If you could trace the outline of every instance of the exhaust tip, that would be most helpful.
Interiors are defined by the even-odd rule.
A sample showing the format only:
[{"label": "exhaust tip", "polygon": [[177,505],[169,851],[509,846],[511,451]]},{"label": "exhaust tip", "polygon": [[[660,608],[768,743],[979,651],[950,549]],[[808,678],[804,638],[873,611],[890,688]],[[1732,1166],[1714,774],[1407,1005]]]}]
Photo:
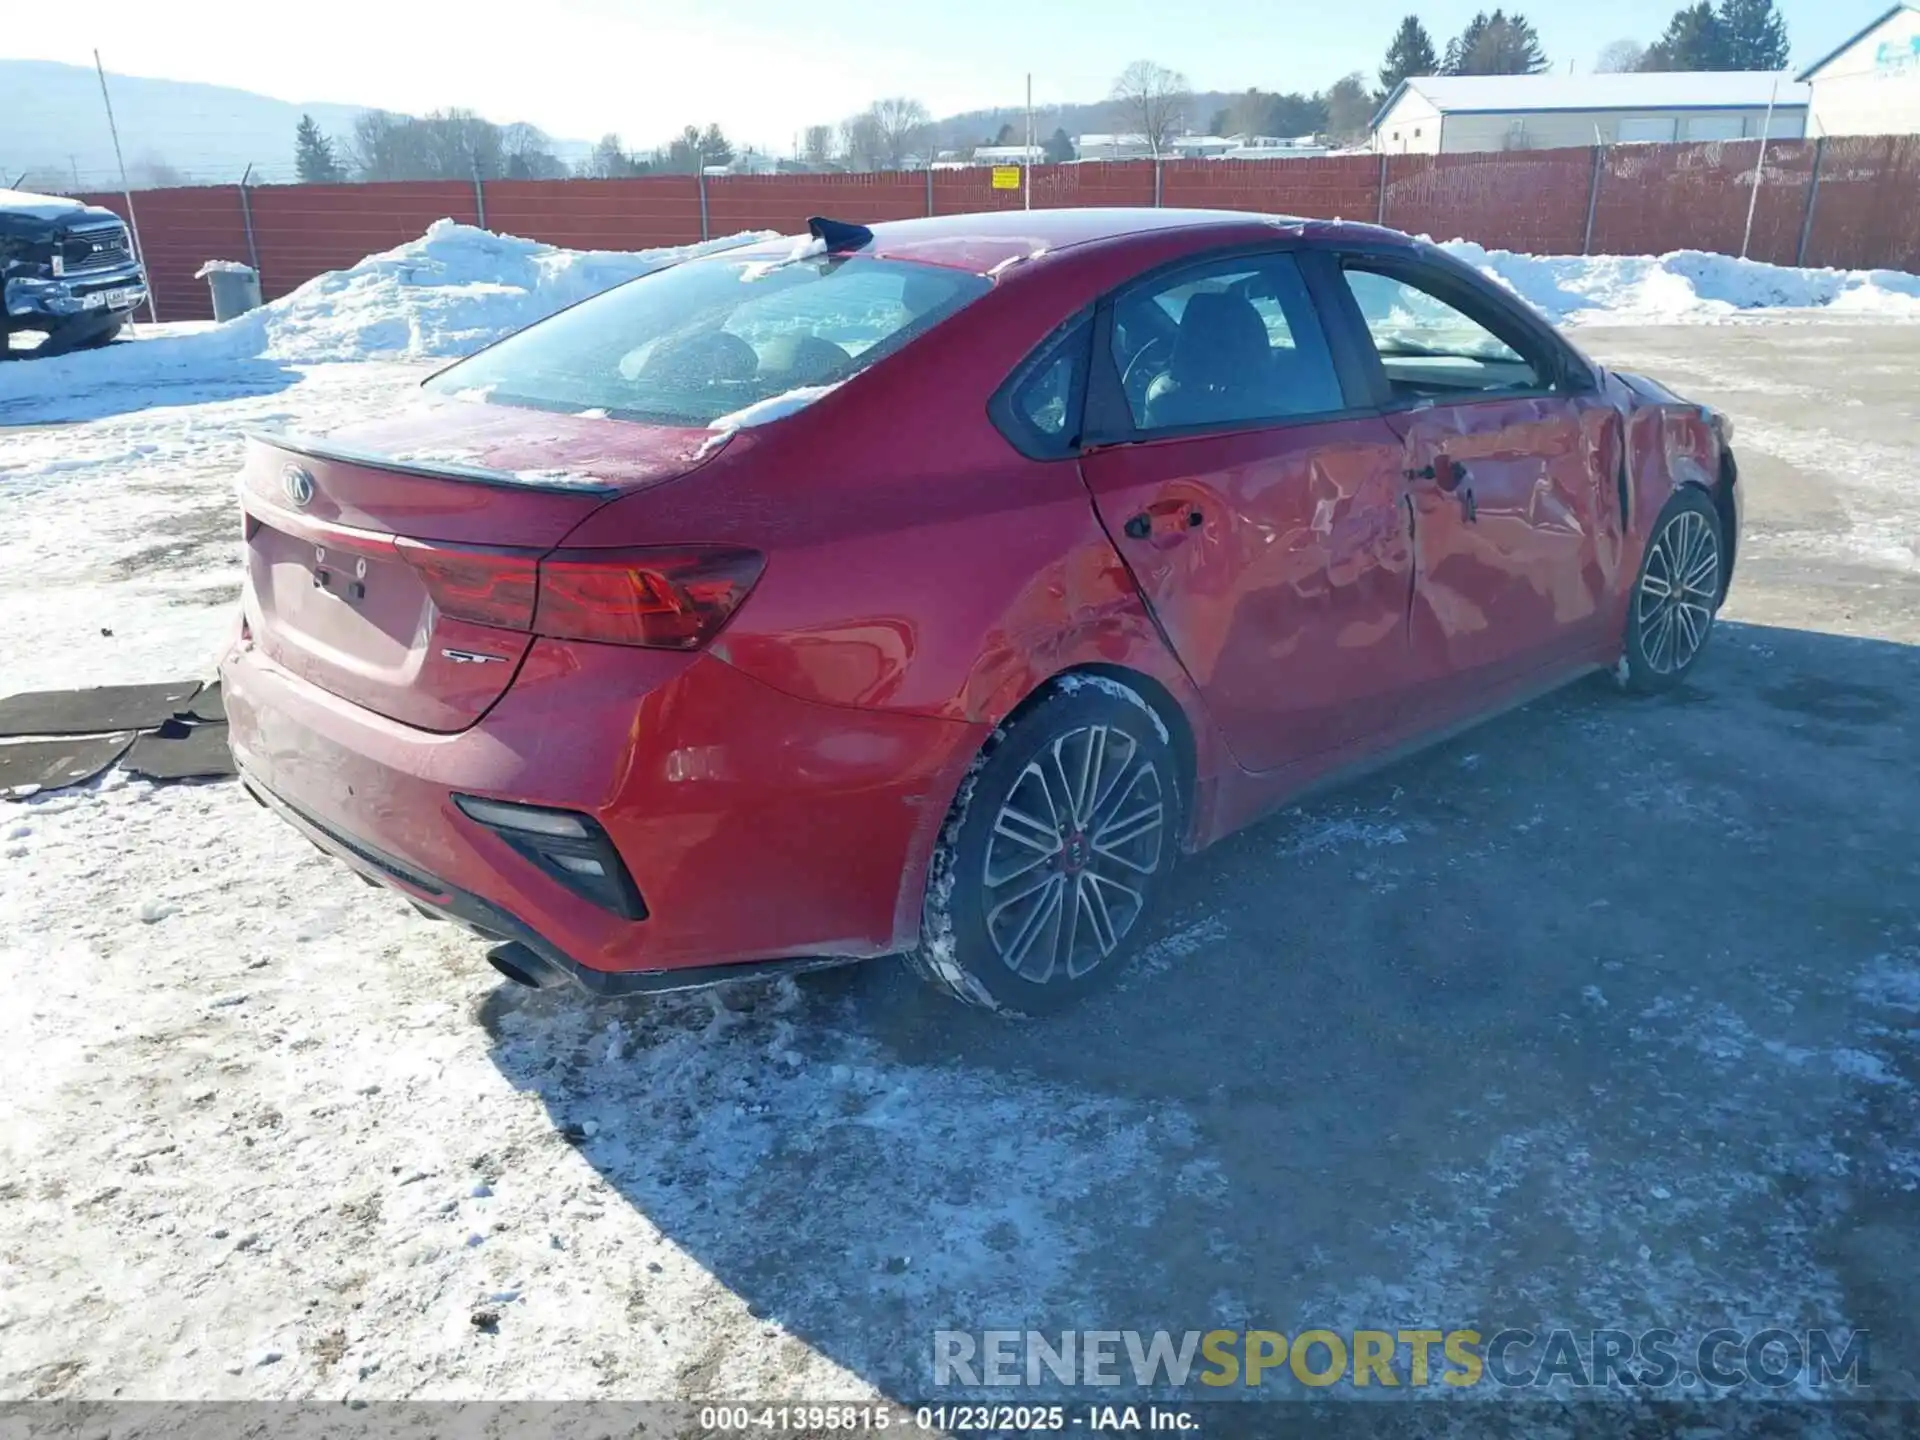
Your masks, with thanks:
[{"label": "exhaust tip", "polygon": [[532,989],[556,988],[567,983],[569,977],[522,942],[511,942],[488,950],[486,961],[500,974],[513,983]]}]

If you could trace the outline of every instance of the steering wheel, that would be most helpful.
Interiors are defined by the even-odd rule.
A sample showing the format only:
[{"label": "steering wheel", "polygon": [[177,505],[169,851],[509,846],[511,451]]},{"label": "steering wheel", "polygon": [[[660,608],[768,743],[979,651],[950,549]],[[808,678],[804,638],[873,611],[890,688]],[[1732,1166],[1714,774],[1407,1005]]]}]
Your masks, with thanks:
[{"label": "steering wheel", "polygon": [[1156,376],[1151,367],[1145,364],[1151,356],[1160,356],[1162,367],[1171,357],[1171,344],[1166,338],[1156,336],[1148,340],[1129,360],[1121,376],[1123,390],[1136,416],[1143,411],[1147,390]]}]

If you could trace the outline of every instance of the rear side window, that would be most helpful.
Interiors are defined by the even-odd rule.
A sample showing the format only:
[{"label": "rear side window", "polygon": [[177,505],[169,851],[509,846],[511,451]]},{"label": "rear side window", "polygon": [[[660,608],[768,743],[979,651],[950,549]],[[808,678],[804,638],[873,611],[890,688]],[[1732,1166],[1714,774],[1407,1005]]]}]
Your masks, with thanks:
[{"label": "rear side window", "polygon": [[867,368],[985,292],[991,283],[979,275],[904,261],[818,256],[789,259],[737,254],[676,265],[615,288],[530,327],[436,376],[427,387],[440,392],[480,391],[489,402],[560,411],[601,411],[614,417],[696,427],[782,395],[832,387]]},{"label": "rear side window", "polygon": [[1346,404],[1320,322],[1294,257],[1283,253],[1204,265],[1178,271],[1116,300],[1112,330],[1113,356],[1137,430],[1172,430],[1202,425],[1266,422],[1338,411]]},{"label": "rear side window", "polygon": [[1080,319],[1047,343],[992,405],[995,420],[1018,449],[1034,458],[1058,458],[1072,453],[1079,442],[1078,423],[1083,403],[1092,326],[1090,319]]}]

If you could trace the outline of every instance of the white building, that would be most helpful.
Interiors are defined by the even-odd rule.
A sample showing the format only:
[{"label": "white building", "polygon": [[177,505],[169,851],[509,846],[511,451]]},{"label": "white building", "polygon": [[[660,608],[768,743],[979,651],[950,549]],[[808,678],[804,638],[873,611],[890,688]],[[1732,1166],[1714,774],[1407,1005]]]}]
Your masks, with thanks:
[{"label": "white building", "polygon": [[1901,134],[1920,133],[1920,4],[1898,4],[1798,76],[1811,90],[1807,133],[1811,136]]},{"label": "white building", "polygon": [[[1182,134],[1169,138],[1162,152],[1162,159],[1269,159],[1302,158],[1330,153],[1314,136],[1279,137],[1238,134],[1227,136]],[[1151,158],[1151,150],[1145,136],[1136,134],[1093,134],[1080,135],[1075,143],[1080,161],[1119,161]]]},{"label": "white building", "polygon": [[1615,74],[1416,77],[1404,80],[1391,92],[1372,122],[1371,149],[1396,153],[1445,153],[1570,147],[1599,144],[1741,139],[1767,133],[1773,138],[1796,138],[1805,133],[1810,88],[1781,74],[1766,72],[1636,72]]},{"label": "white building", "polygon": [[1090,133],[1079,136],[1075,141],[1077,158],[1083,161],[1105,161],[1150,158],[1151,152],[1146,135],[1139,134],[1121,134]]},{"label": "white building", "polygon": [[1224,154],[1235,147],[1239,137],[1227,137],[1186,134],[1170,137],[1163,153],[1166,158],[1214,158]]},{"label": "white building", "polygon": [[1032,146],[1020,145],[999,145],[975,147],[971,154],[972,162],[977,165],[1004,166],[1009,165],[1038,165],[1046,162],[1045,146],[1036,144]]},{"label": "white building", "polygon": [[1214,157],[1224,159],[1273,159],[1308,158],[1330,154],[1330,147],[1320,142],[1318,136],[1281,137],[1246,135],[1230,136],[1233,146]]}]

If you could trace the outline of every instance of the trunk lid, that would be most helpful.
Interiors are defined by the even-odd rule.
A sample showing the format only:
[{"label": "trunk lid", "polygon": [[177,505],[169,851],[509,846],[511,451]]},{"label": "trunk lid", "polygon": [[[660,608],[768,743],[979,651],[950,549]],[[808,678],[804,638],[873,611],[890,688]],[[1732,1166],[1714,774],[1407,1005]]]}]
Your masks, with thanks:
[{"label": "trunk lid", "polygon": [[450,401],[421,411],[335,431],[321,441],[283,435],[251,436],[241,484],[249,580],[246,618],[253,641],[273,662],[332,693],[404,724],[448,733],[470,727],[506,691],[533,641],[528,632],[449,616],[435,603],[421,567],[477,553],[501,567],[507,583],[531,586],[534,562],[593,512],[622,494],[682,475],[701,461],[707,432]]}]

